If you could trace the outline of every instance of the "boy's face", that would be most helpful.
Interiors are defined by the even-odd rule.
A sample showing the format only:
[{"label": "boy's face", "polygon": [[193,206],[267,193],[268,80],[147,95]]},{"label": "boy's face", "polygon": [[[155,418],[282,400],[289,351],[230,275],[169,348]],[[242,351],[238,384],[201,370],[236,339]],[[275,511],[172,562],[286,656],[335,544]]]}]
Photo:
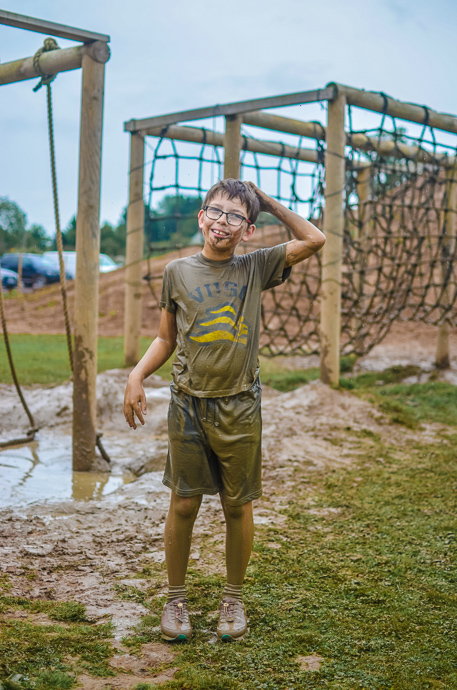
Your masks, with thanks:
[{"label": "boy's face", "polygon": [[[247,241],[252,235],[255,229],[255,225],[251,224],[244,219],[238,227],[228,223],[225,213],[221,215],[219,219],[215,220],[210,219],[205,211],[201,210],[198,216],[199,227],[202,231],[205,242],[205,250],[209,250],[210,253],[219,256],[232,256],[236,248],[241,241]],[[246,218],[248,217],[246,206],[242,203],[240,199],[235,198],[230,200],[221,194],[217,194],[209,203],[208,206],[214,209],[228,213],[233,213]]]}]

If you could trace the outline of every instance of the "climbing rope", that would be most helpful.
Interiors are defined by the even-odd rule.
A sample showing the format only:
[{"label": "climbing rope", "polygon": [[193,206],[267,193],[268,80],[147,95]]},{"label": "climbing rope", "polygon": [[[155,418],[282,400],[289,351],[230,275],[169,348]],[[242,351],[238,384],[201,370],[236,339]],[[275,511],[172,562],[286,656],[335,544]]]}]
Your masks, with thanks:
[{"label": "climbing rope", "polygon": [[0,448],[27,443],[33,440],[38,429],[32,414],[29,409],[21,389],[16,372],[11,349],[9,339],[5,315],[1,282],[0,278],[0,315],[7,354],[11,373],[17,392],[30,423],[30,429],[25,433],[27,434],[25,438],[21,438],[11,439],[4,442],[0,442]]}]

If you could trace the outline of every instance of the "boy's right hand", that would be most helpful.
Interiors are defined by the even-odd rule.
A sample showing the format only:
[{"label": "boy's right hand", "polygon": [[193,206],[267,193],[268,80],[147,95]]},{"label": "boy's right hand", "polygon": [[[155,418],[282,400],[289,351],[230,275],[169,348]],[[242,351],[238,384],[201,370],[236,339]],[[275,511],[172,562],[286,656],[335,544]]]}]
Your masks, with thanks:
[{"label": "boy's right hand", "polygon": [[130,375],[128,381],[125,392],[123,409],[125,418],[130,428],[136,429],[135,416],[136,415],[141,424],[144,425],[144,417],[147,413],[146,398],[142,382],[140,379],[134,376]]}]

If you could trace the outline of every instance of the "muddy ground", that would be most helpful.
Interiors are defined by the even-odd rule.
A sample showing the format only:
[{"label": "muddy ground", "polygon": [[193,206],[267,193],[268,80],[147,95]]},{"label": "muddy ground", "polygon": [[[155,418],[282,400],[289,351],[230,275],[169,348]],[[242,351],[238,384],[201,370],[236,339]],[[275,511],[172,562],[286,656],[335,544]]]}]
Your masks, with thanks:
[{"label": "muddy ground", "polygon": [[[102,472],[108,468],[100,461],[99,473],[91,489],[86,483],[80,491],[73,477],[73,492],[66,496],[58,492],[49,500],[41,500],[47,491],[30,496],[25,491],[31,475],[44,464],[40,461],[24,470],[24,476],[9,488],[11,503],[0,508],[0,567],[13,583],[12,595],[60,601],[75,600],[84,604],[90,617],[99,621],[111,620],[114,625],[113,645],[121,652],[114,660],[118,671],[130,671],[131,675],[113,680],[80,678],[80,686],[87,690],[106,687],[132,687],[141,680],[159,685],[169,680],[176,669],[168,669],[166,673],[153,671],[172,658],[173,652],[163,644],[145,645],[140,656],[131,655],[121,642],[148,611],[143,605],[119,596],[133,588],[147,588],[148,582],[137,575],[150,564],[158,572],[159,584],[154,596],[161,597],[166,585],[162,537],[169,495],[161,480],[167,445],[166,418],[169,395],[168,384],[154,375],[148,380],[146,390],[149,409],[146,426],[135,431],[128,429],[122,414],[122,399],[128,372],[123,369],[99,374],[97,392],[99,429],[103,432],[105,445],[112,459],[111,475]],[[305,465],[311,473],[317,468],[351,464],[357,457],[357,446],[341,431],[349,426],[354,430],[367,429],[379,434],[391,443],[406,444],[415,432],[391,424],[377,409],[348,392],[335,391],[319,382],[314,382],[289,393],[280,393],[264,386],[263,411],[264,496],[254,505],[256,524],[279,524],[286,518],[278,512],[289,504],[295,465]],[[358,363],[358,370],[382,370],[394,364],[412,363],[421,366],[424,379],[432,369],[436,334],[435,329],[397,325],[386,340]],[[71,383],[47,388],[33,387],[25,391],[28,403],[40,427],[36,447],[64,448],[68,467],[71,429]],[[224,523],[218,497],[205,497],[196,525],[191,557],[192,567],[203,574],[219,573],[223,582]],[[0,439],[27,430],[27,421],[12,386],[2,385],[0,389]],[[43,480],[49,485],[64,480],[58,475],[59,452],[53,466]],[[122,477],[118,488],[105,495],[99,490],[110,476]],[[284,363],[291,368],[312,365],[313,361],[291,358]],[[457,361],[453,360],[453,369],[443,376],[457,386]],[[435,435],[431,426],[421,436],[422,440]],[[0,472],[8,464],[0,452]]]}]

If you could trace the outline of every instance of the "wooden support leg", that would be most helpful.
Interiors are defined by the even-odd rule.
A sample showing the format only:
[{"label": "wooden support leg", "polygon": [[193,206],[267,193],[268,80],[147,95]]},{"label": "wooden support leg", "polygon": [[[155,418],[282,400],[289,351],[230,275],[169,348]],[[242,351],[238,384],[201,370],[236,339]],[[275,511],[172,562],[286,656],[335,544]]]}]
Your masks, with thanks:
[{"label": "wooden support leg", "polygon": [[345,183],[345,113],[346,101],[344,96],[339,96],[328,104],[327,146],[325,161],[325,199],[324,232],[327,240],[323,250],[322,265],[321,311],[320,327],[321,343],[321,360],[320,377],[323,382],[337,385],[339,380],[340,339],[341,321],[341,282],[344,218],[343,196]]},{"label": "wooden support leg", "polygon": [[139,134],[132,134],[130,142],[130,164],[129,201],[127,218],[125,293],[124,330],[124,359],[126,367],[134,365],[140,360],[140,345],[142,306],[142,287],[141,264],[143,257],[144,231],[144,204],[143,195],[144,173],[144,138]]},{"label": "wooden support leg", "polygon": [[96,390],[99,262],[100,228],[99,222],[104,80],[104,64],[96,62],[88,55],[82,57],[82,91],[80,137],[80,159],[76,241],[77,263],[75,290],[74,406],[73,413],[73,470],[90,471],[94,460],[96,435]]},{"label": "wooden support leg", "polygon": [[[445,195],[446,205],[443,215],[443,226],[445,234],[445,243],[443,247],[443,252],[446,252],[450,257],[454,254],[457,226],[457,171],[454,165],[446,170],[446,191]],[[440,369],[448,369],[450,365],[449,335],[450,331],[449,324],[445,319],[439,326],[435,361],[436,367]],[[449,283],[443,293],[442,301],[445,306],[450,304],[451,296]],[[443,281],[449,272],[449,261],[443,259],[442,268]]]},{"label": "wooden support leg", "polygon": [[224,139],[224,179],[231,178],[238,179],[240,175],[240,156],[242,140],[241,135],[241,128],[242,120],[241,116],[236,115],[234,116],[226,116],[226,129]]}]

